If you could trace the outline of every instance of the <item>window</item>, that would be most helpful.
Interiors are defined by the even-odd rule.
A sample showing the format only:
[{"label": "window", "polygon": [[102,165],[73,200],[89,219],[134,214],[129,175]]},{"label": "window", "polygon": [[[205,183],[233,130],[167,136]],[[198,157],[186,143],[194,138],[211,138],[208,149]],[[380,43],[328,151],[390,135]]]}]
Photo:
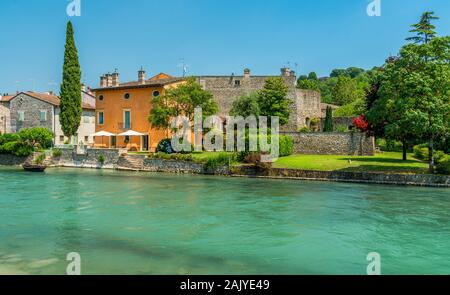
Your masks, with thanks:
[{"label": "window", "polygon": [[18,119],[20,122],[24,122],[25,118],[25,114],[24,111],[19,111],[18,114]]},{"label": "window", "polygon": [[124,122],[123,127],[125,129],[131,129],[131,111],[129,110],[124,110],[123,114],[124,118],[123,116],[124,121],[122,122]]},{"label": "window", "polygon": [[160,91],[155,90],[157,91],[153,91],[153,97],[157,97],[160,96]]},{"label": "window", "polygon": [[60,143],[64,143],[64,137],[62,134],[59,138]]},{"label": "window", "polygon": [[45,110],[41,110],[40,113],[40,121],[43,122],[47,121],[47,112]]},{"label": "window", "polygon": [[125,93],[124,97],[127,101],[130,97],[130,94],[129,93]]},{"label": "window", "polygon": [[100,101],[103,101],[104,100],[104,96],[102,95],[100,95],[99,98]]},{"label": "window", "polygon": [[241,81],[239,80],[235,80],[235,86],[240,86],[241,85]]},{"label": "window", "polygon": [[89,142],[89,136],[85,136],[84,139],[85,142]]},{"label": "window", "polygon": [[99,125],[103,125],[104,123],[104,112],[98,112],[98,123]]}]

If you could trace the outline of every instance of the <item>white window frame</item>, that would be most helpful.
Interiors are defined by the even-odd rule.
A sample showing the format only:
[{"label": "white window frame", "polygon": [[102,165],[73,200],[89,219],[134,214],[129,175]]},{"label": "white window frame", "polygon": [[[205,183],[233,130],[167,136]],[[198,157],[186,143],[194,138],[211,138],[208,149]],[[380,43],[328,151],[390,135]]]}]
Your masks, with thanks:
[{"label": "white window frame", "polygon": [[[47,120],[47,111],[45,110],[40,110],[39,113],[39,118],[40,122],[46,122]],[[41,115],[44,114],[44,119],[43,121]]]},{"label": "white window frame", "polygon": [[18,121],[20,122],[24,122],[25,120],[25,111],[18,111]]},{"label": "white window frame", "polygon": [[126,126],[125,113],[128,112],[129,112],[130,116],[130,125],[128,129],[131,129],[132,123],[132,114],[131,109],[123,109],[123,129],[127,129]]},{"label": "white window frame", "polygon": [[[98,111],[97,114],[97,125],[101,125],[103,126],[105,122],[105,116],[104,111]],[[100,123],[100,113],[104,114],[103,115],[103,123]]]}]

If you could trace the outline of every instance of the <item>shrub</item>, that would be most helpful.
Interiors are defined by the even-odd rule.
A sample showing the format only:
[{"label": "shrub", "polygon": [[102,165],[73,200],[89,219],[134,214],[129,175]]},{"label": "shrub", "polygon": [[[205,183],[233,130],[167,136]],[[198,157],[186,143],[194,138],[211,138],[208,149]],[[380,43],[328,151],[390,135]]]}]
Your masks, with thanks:
[{"label": "shrub", "polygon": [[391,152],[401,152],[403,148],[403,146],[401,142],[393,140],[388,140],[381,138],[379,139],[377,139],[377,144],[380,148],[382,151]]},{"label": "shrub", "polygon": [[32,128],[26,128],[21,130],[18,134],[22,142],[23,142],[29,145],[33,148],[40,148],[44,149],[50,147],[52,143],[53,137],[53,133],[46,128],[40,127],[36,127]]},{"label": "shrub", "polygon": [[369,124],[367,121],[365,117],[365,115],[361,115],[357,118],[353,118],[352,121],[355,127],[362,132],[367,132],[369,129]]},{"label": "shrub", "polygon": [[45,153],[43,153],[39,154],[34,161],[34,163],[39,165],[43,163],[46,157]]},{"label": "shrub", "polygon": [[417,159],[425,161],[428,161],[429,157],[428,155],[429,151],[425,144],[421,144],[423,145],[418,145],[414,146],[413,150],[414,156]]},{"label": "shrub", "polygon": [[105,158],[103,154],[100,154],[98,157],[98,162],[103,165],[105,161]]},{"label": "shrub", "polygon": [[437,165],[436,166],[436,172],[440,174],[443,174],[450,175],[450,155],[443,155],[439,160]]},{"label": "shrub", "polygon": [[235,156],[236,155],[223,152],[215,154],[213,156],[209,157],[206,163],[205,164],[205,168],[212,170],[214,170],[223,166],[227,165],[231,162],[234,162],[235,158]]},{"label": "shrub", "polygon": [[170,154],[174,153],[174,151],[172,147],[171,141],[172,140],[168,138],[166,139],[161,140],[157,146],[156,151],[156,153],[161,153],[161,152],[166,154]]},{"label": "shrub", "polygon": [[52,155],[53,157],[58,158],[62,156],[62,152],[61,149],[55,148],[52,150]]},{"label": "shrub", "polygon": [[349,130],[347,125],[346,125],[340,124],[342,125],[337,125],[336,128],[336,132],[348,132]]},{"label": "shrub", "polygon": [[305,126],[305,127],[300,128],[299,131],[301,133],[311,133],[311,129],[310,128]]},{"label": "shrub", "polygon": [[280,157],[283,157],[291,155],[294,153],[294,141],[292,137],[291,136],[281,135],[279,138],[279,151]]}]

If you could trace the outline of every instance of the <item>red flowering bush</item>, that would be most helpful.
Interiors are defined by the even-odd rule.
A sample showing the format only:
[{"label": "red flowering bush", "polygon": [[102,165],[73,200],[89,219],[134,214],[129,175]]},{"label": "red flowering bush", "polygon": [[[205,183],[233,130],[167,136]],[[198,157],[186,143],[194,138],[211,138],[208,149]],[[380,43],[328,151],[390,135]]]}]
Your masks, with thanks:
[{"label": "red flowering bush", "polygon": [[365,116],[366,115],[362,115],[357,118],[353,118],[352,120],[355,127],[362,132],[367,132],[369,129],[369,124],[366,119]]}]

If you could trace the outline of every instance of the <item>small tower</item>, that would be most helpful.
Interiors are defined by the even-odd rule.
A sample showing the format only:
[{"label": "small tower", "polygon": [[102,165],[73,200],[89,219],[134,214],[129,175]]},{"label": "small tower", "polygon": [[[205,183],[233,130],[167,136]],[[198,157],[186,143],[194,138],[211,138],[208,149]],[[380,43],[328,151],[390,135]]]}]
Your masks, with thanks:
[{"label": "small tower", "polygon": [[138,82],[141,84],[145,84],[146,77],[146,73],[143,69],[142,66],[141,68],[138,72]]}]

